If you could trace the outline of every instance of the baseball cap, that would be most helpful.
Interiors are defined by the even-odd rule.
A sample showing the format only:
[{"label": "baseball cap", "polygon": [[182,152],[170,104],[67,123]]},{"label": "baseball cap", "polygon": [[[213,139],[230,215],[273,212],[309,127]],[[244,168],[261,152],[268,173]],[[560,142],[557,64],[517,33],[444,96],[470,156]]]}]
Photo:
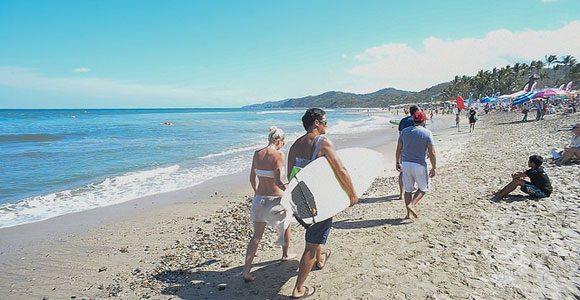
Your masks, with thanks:
[{"label": "baseball cap", "polygon": [[413,118],[414,122],[421,122],[427,120],[427,118],[426,114],[422,111],[418,111],[413,114]]}]

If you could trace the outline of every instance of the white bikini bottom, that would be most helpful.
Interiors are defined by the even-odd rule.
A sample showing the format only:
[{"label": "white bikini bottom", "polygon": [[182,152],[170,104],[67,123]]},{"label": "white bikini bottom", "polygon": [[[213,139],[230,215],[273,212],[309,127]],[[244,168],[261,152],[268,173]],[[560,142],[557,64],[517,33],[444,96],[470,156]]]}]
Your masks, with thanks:
[{"label": "white bikini bottom", "polygon": [[285,245],[284,238],[284,234],[290,223],[292,214],[285,209],[280,203],[281,197],[277,196],[254,196],[251,208],[251,222],[265,222],[274,228],[275,228],[278,234],[278,238],[275,243],[281,245]]}]

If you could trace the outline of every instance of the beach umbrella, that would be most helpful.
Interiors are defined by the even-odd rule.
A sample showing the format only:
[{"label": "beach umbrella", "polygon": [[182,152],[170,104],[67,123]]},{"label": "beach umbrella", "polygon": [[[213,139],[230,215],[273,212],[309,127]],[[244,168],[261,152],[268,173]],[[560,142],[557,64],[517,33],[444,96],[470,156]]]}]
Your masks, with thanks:
[{"label": "beach umbrella", "polygon": [[482,103],[494,102],[498,100],[497,99],[496,97],[486,97],[482,99],[481,102]]},{"label": "beach umbrella", "polygon": [[532,91],[525,94],[519,96],[515,98],[514,103],[513,101],[512,106],[520,105],[521,104],[531,100],[538,92],[534,91]]},{"label": "beach umbrella", "polygon": [[526,92],[522,90],[523,91],[519,91],[511,94],[506,95],[502,95],[498,97],[500,98],[514,98],[522,95],[526,93]]},{"label": "beach umbrella", "polygon": [[537,98],[547,96],[552,96],[557,94],[557,92],[552,89],[548,89],[540,91],[534,95],[534,98]]}]

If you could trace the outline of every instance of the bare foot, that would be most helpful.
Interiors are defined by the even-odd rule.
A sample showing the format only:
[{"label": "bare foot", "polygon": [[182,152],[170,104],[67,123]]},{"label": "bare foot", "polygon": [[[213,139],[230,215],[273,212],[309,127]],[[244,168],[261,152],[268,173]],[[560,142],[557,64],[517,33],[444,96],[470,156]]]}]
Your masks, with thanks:
[{"label": "bare foot", "polygon": [[281,256],[283,257],[279,260],[283,262],[291,260],[297,257],[297,255],[292,253],[293,254],[290,254],[286,256]]},{"label": "bare foot", "polygon": [[242,275],[242,277],[245,282],[251,282],[255,280],[256,279],[255,276],[254,276],[250,274],[246,274]]},{"label": "bare foot", "polygon": [[410,205],[408,206],[407,207],[409,214],[410,212],[410,217],[414,218],[418,218],[418,216],[416,212],[415,212],[413,208],[414,206],[413,207]]},{"label": "bare foot", "polygon": [[322,270],[325,266],[332,253],[333,252],[329,249],[327,249],[320,255],[324,258],[320,261],[317,261],[316,265],[319,270]]}]

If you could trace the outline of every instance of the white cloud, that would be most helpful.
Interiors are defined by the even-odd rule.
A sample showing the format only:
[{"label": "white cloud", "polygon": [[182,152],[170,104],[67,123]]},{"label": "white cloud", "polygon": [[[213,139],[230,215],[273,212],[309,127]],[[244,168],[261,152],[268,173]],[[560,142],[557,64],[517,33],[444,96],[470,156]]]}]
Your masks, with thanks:
[{"label": "white cloud", "polygon": [[86,68],[82,67],[84,68],[77,68],[73,69],[73,72],[76,73],[85,73],[90,71],[90,69]]},{"label": "white cloud", "polygon": [[70,78],[48,77],[29,69],[14,67],[0,67],[0,86],[22,89],[45,91],[52,91],[72,95],[118,99],[132,98],[141,99],[156,99],[160,100],[157,107],[163,107],[163,101],[168,100],[176,100],[171,102],[179,105],[191,107],[196,106],[216,106],[216,103],[223,103],[224,99],[232,98],[243,94],[243,91],[233,90],[208,90],[194,89],[183,87],[177,87],[169,85],[150,85],[98,78]]},{"label": "white cloud", "polygon": [[369,48],[354,57],[359,64],[348,71],[356,76],[356,81],[360,83],[354,90],[358,92],[367,92],[386,87],[391,87],[410,90],[420,90],[453,79],[455,75],[474,75],[481,69],[486,70],[520,62],[528,63],[533,60],[543,60],[545,55],[554,54],[558,56],[571,55],[580,60],[580,21],[574,21],[557,30],[549,31],[536,31],[532,30],[516,33],[503,29],[490,32],[482,39],[469,38],[458,40],[445,40],[435,37],[425,38],[422,49],[415,49],[406,44],[387,44]]}]

